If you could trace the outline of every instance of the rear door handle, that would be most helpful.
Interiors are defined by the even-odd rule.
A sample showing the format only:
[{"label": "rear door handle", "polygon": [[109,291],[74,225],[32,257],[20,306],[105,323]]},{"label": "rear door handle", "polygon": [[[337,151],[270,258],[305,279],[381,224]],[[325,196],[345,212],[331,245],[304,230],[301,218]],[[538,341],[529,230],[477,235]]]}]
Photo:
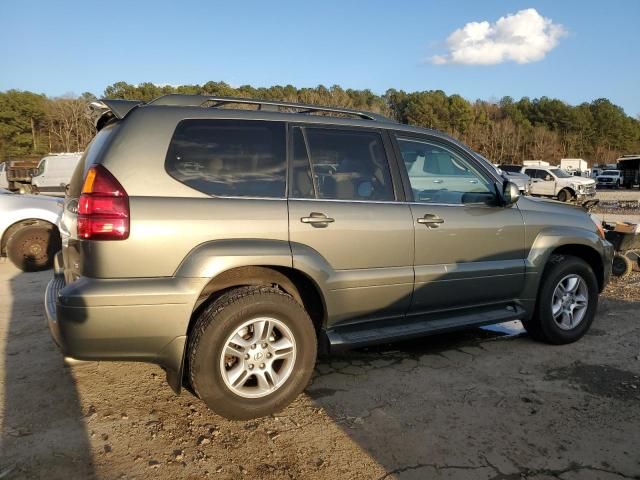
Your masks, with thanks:
[{"label": "rear door handle", "polygon": [[434,178],[433,183],[439,184],[443,183],[443,180],[441,179],[435,179]]},{"label": "rear door handle", "polygon": [[417,219],[417,223],[425,225],[430,228],[438,228],[439,224],[445,223],[443,219],[434,214],[425,214],[424,216]]},{"label": "rear door handle", "polygon": [[335,220],[332,218],[326,216],[325,214],[317,212],[311,212],[308,217],[302,217],[300,220],[302,223],[309,224],[317,228],[322,228],[327,227],[329,223],[333,223]]}]

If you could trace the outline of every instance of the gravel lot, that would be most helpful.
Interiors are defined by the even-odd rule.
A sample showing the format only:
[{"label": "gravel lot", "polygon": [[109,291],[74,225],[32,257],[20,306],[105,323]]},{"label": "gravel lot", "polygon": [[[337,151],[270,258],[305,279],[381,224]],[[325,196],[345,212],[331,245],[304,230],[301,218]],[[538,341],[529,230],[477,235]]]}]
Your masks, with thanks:
[{"label": "gravel lot", "polygon": [[254,421],[229,422],[213,414],[188,392],[174,397],[158,366],[130,363],[88,363],[65,368],[44,324],[42,298],[50,272],[24,274],[4,262],[0,267],[0,479],[173,478],[375,479],[384,478],[419,479],[601,479],[640,478],[640,274],[614,283],[607,289],[591,332],[577,344],[557,348],[536,343],[523,334],[508,335],[476,330],[353,352],[319,362],[313,383],[295,403],[278,415]]}]

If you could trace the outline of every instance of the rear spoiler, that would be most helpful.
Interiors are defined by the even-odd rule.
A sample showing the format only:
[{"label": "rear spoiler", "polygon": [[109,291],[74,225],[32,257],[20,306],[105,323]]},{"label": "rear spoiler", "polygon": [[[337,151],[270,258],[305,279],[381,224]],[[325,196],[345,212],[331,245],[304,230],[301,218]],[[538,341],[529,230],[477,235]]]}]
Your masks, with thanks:
[{"label": "rear spoiler", "polygon": [[102,99],[90,103],[88,107],[88,114],[93,121],[95,126],[98,131],[102,129],[111,119],[122,119],[133,109],[144,102],[135,100],[109,99]]}]

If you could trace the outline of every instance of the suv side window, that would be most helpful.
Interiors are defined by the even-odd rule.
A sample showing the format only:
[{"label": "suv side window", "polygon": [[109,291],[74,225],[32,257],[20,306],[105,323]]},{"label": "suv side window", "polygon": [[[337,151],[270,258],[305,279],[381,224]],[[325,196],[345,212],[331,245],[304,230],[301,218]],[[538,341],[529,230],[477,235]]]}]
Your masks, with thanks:
[{"label": "suv side window", "polygon": [[428,203],[463,204],[470,203],[487,203],[493,201],[495,197],[489,181],[466,159],[444,146],[432,141],[398,137],[397,139],[400,150],[408,175],[415,202]]},{"label": "suv side window", "polygon": [[294,127],[293,132],[293,177],[292,196],[299,198],[313,198],[315,190],[315,197],[320,199],[394,201],[394,192],[387,158],[382,137],[377,131],[353,130],[311,127]]},{"label": "suv side window", "polygon": [[170,144],[165,163],[166,171],[175,179],[199,191],[214,196],[280,198],[284,198],[286,183],[286,164],[285,125],[281,122],[275,122],[240,120],[208,120],[194,119],[181,121],[177,127]]}]

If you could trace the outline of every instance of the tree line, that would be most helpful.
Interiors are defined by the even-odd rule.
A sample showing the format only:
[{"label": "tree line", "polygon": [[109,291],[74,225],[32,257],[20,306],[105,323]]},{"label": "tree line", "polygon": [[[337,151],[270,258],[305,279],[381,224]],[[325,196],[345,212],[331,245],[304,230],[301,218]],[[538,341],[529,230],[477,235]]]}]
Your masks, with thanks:
[{"label": "tree line", "polygon": [[[469,101],[457,94],[447,95],[441,90],[414,92],[390,89],[380,96],[368,90],[344,89],[336,85],[331,87],[299,88],[290,85],[258,88],[247,85],[234,87],[222,82],[208,82],[202,85],[162,86],[151,83],[133,84],[118,82],[105,88],[104,97],[148,101],[165,94],[176,93],[257,98],[367,110],[386,115],[401,122],[445,131],[497,163],[520,163],[526,159],[538,159],[556,162],[561,158],[576,157],[587,159],[592,163],[610,163],[623,154],[640,153],[640,120],[626,115],[622,108],[603,98],[573,106],[559,100],[546,97],[532,99],[525,97],[517,101],[508,96],[495,102],[482,100]],[[26,91],[10,90],[0,93],[0,159],[44,154],[54,152],[83,150],[96,132],[86,112],[87,104],[97,98],[90,93],[54,98]]]}]

